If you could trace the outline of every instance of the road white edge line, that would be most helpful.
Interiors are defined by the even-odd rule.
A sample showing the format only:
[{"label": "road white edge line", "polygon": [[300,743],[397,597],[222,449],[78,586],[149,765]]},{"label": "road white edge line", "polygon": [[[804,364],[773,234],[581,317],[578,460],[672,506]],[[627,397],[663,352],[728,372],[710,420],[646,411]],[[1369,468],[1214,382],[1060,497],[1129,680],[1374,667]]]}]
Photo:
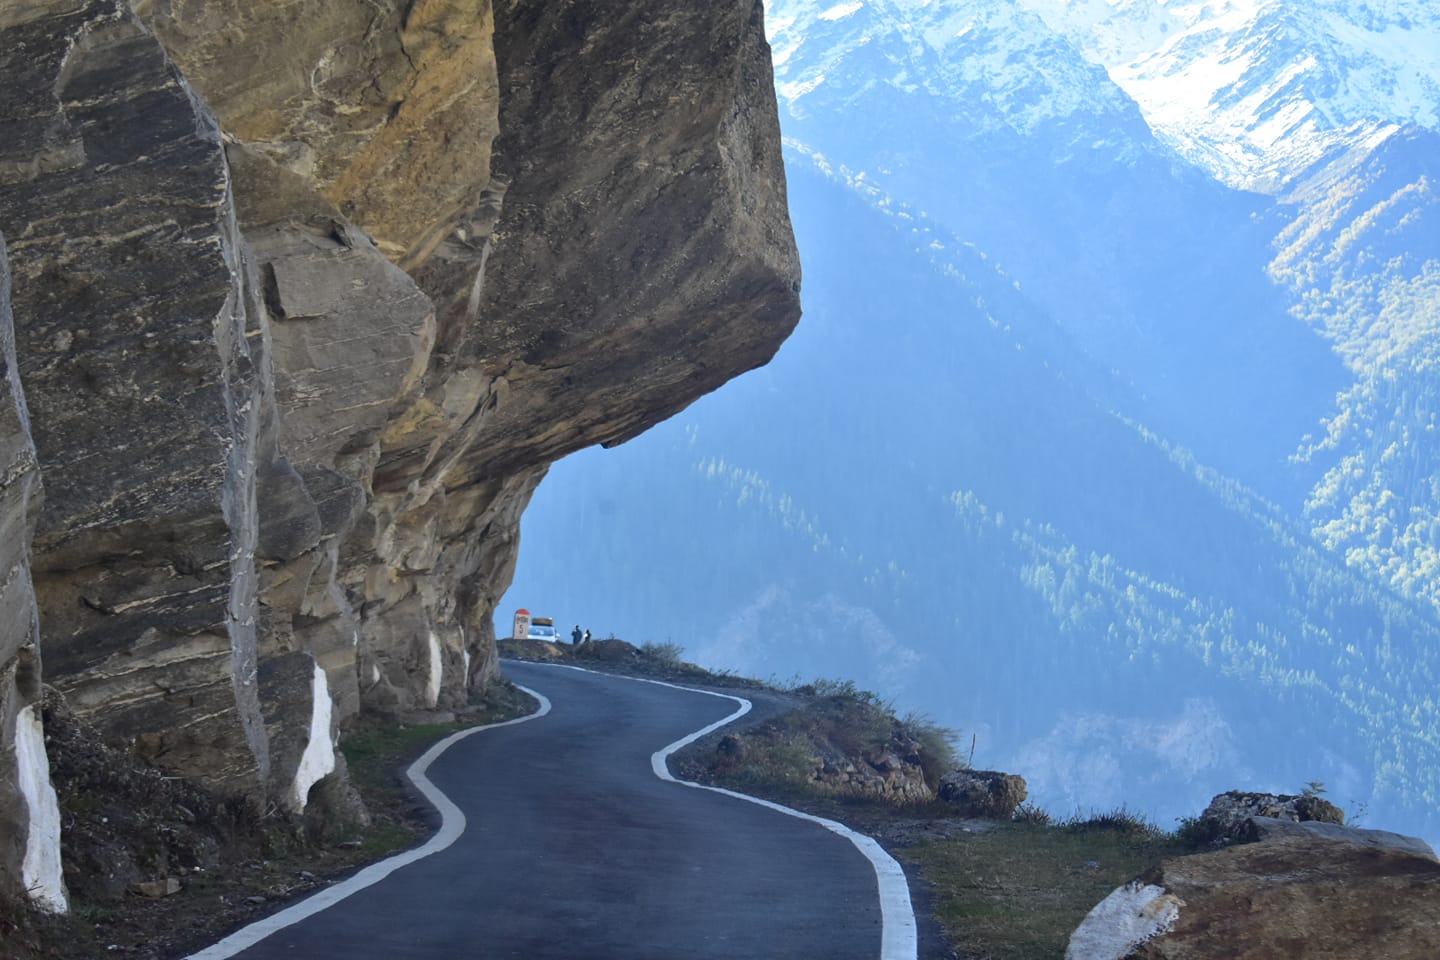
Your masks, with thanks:
[{"label": "road white edge line", "polygon": [[426,774],[431,764],[450,747],[461,740],[483,731],[514,725],[543,717],[551,711],[551,702],[542,694],[517,684],[517,688],[536,699],[540,706],[531,714],[505,721],[482,725],[459,731],[434,744],[407,768],[406,775],[441,815],[441,828],[425,844],[364,868],[344,881],[324,889],[294,905],[244,927],[218,942],[189,956],[184,960],[226,960],[278,931],[302,921],[379,882],[398,869],[442,851],[452,845],[464,832],[467,819],[457,806],[429,780]]},{"label": "road white edge line", "polygon": [[744,698],[652,679],[612,674],[566,664],[520,661],[542,666],[557,667],[662,686],[732,700],[740,705],[735,712],[655,752],[651,757],[652,769],[659,779],[744,800],[790,816],[815,823],[847,839],[869,860],[876,875],[882,920],[881,952],[879,960],[916,960],[918,953],[917,925],[906,877],[898,862],[875,840],[838,822],[793,809],[771,801],[722,788],[679,779],[673,776],[668,767],[668,757],[691,743],[747,714],[752,708],[751,702]]}]

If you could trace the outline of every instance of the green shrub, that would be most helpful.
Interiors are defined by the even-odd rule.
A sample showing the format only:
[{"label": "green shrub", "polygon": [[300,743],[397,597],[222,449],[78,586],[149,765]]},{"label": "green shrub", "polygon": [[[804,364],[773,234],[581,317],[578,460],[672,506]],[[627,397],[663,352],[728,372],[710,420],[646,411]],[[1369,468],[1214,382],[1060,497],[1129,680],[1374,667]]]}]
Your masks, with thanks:
[{"label": "green shrub", "polygon": [[1094,812],[1084,817],[1077,815],[1062,825],[1068,829],[1077,833],[1100,832],[1109,832],[1138,837],[1156,837],[1164,835],[1164,831],[1140,814],[1136,814],[1122,806],[1111,811],[1098,813]]},{"label": "green shrub", "polygon": [[1037,804],[1030,802],[1025,802],[1016,808],[1012,817],[1013,821],[1038,826],[1049,826],[1052,822],[1051,814]]},{"label": "green shrub", "polygon": [[675,643],[669,641],[662,643],[645,642],[640,646],[641,653],[647,658],[669,664],[680,664],[683,651],[683,647]]},{"label": "green shrub", "polygon": [[898,733],[920,743],[920,764],[926,783],[933,789],[937,789],[941,778],[946,774],[962,766],[956,750],[958,735],[955,730],[942,726],[925,714],[909,713],[900,723]]},{"label": "green shrub", "polygon": [[1198,817],[1183,817],[1178,819],[1178,826],[1175,832],[1177,839],[1192,849],[1201,849],[1214,845],[1220,838],[1218,825],[1214,821]]},{"label": "green shrub", "polygon": [[810,683],[794,688],[794,692],[806,696],[813,696],[819,698],[839,698],[888,709],[889,705],[877,694],[871,691],[859,689],[853,680],[839,680],[819,678]]}]

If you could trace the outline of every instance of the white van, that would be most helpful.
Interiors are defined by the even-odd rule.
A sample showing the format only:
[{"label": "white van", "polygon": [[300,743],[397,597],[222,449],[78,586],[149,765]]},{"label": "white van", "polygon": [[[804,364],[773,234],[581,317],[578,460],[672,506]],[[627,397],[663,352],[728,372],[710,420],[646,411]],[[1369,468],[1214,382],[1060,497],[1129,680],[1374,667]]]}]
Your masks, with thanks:
[{"label": "white van", "polygon": [[554,624],[553,618],[536,616],[530,618],[530,623],[527,634],[527,639],[540,640],[559,643],[560,637]]}]

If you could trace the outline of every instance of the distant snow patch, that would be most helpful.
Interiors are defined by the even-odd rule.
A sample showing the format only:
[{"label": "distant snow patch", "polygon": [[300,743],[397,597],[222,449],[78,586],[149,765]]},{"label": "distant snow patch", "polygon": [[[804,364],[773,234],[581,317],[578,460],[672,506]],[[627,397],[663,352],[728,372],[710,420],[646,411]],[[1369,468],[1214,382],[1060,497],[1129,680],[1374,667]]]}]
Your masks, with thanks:
[{"label": "distant snow patch", "polygon": [[324,670],[316,662],[312,679],[312,716],[309,739],[299,764],[293,786],[292,805],[295,812],[302,812],[307,802],[309,792],[313,785],[335,770],[336,761],[331,733],[333,704]]},{"label": "distant snow patch", "polygon": [[467,647],[463,652],[464,676],[463,680],[464,686],[468,689],[470,685],[470,666],[472,661],[472,657]]},{"label": "distant snow patch", "polygon": [[1172,929],[1178,918],[1183,901],[1158,886],[1132,882],[1115,890],[1091,911],[1072,935],[1065,956],[1066,960],[1119,960],[1141,944]]},{"label": "distant snow patch", "polygon": [[830,21],[838,21],[854,14],[863,8],[864,4],[861,0],[849,0],[851,1],[838,4],[819,14],[819,19]]},{"label": "distant snow patch", "polygon": [[20,791],[28,807],[28,833],[22,868],[22,880],[33,902],[46,911],[61,914],[68,912],[68,902],[60,863],[60,817],[56,795],[49,778],[49,766],[41,722],[33,704],[22,709],[17,716],[14,747]]}]

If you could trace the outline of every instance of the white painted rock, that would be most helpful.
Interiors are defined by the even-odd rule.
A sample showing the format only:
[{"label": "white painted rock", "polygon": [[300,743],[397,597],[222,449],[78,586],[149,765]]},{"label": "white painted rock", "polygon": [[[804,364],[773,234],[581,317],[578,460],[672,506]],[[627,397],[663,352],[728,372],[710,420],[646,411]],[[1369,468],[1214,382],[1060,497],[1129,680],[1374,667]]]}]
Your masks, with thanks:
[{"label": "white painted rock", "polygon": [[1065,960],[1120,960],[1130,954],[1135,947],[1171,929],[1179,917],[1184,902],[1158,886],[1133,881],[1114,891],[1092,910],[1072,935],[1065,956]]}]

